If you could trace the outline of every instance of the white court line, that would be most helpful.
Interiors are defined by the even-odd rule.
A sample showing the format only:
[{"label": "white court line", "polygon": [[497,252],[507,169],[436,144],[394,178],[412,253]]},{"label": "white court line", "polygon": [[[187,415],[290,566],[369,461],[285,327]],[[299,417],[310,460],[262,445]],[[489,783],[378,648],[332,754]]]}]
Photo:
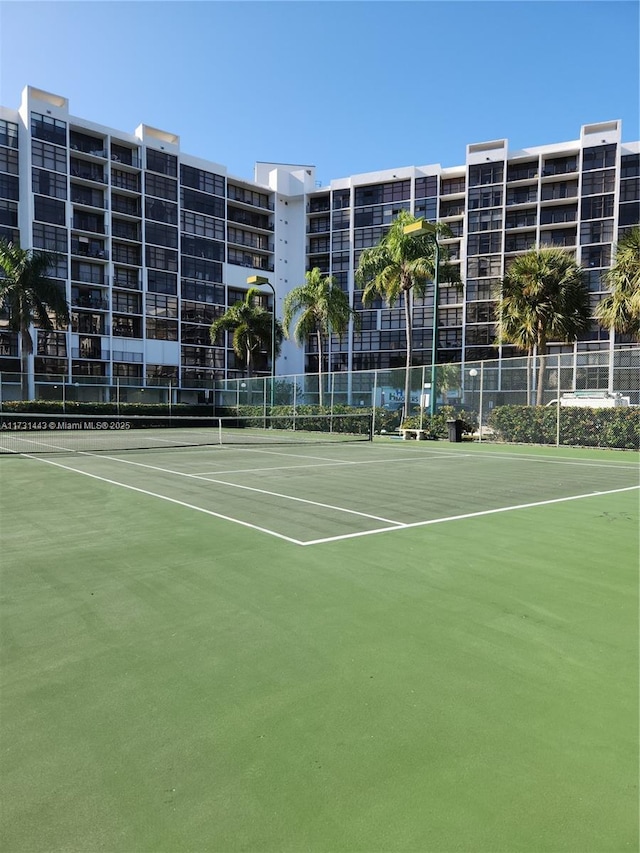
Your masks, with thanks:
[{"label": "white court line", "polygon": [[[309,465],[303,465],[273,466],[262,468],[252,468],[232,469],[216,471],[200,472],[195,473],[193,476],[204,477],[213,475],[224,474],[246,473],[250,474],[286,470],[303,470],[327,467],[349,467],[374,464],[381,464],[390,463],[395,464],[401,462],[417,462],[414,458],[407,457],[403,459],[378,459],[355,461],[325,462]],[[438,458],[467,458],[473,454],[440,454]],[[433,461],[433,457],[423,457],[423,461]]]},{"label": "white court line", "polygon": [[269,529],[166,496],[77,469],[52,460],[27,454],[22,454],[27,458],[42,462],[116,486],[159,499],[255,530],[303,547],[329,543],[371,535],[394,532],[406,529],[485,516],[583,499],[638,490],[640,486],[634,486],[611,490],[594,492],[578,495],[498,508],[417,522],[407,523],[389,522],[395,526],[311,540],[303,541],[281,534]]},{"label": "white court line", "polygon": [[[606,491],[599,491],[585,494],[547,500],[525,504],[502,507],[494,509],[422,521],[403,524],[400,529],[406,529],[479,517],[566,502],[636,490],[640,489],[639,485]],[[300,543],[304,546],[322,544],[376,534],[394,532],[398,529],[381,528],[376,530],[364,531],[313,540],[308,540]]]},{"label": "white court line", "polygon": [[[249,491],[263,495],[276,497],[286,500],[301,503],[382,522],[399,528],[404,524],[398,521],[342,507],[271,491],[234,483],[223,480],[174,470],[110,456],[103,454],[98,455],[86,452],[80,454],[85,457],[104,459],[169,474],[176,476],[194,479],[200,482],[214,483],[241,490]],[[77,470],[72,467],[68,470]]]},{"label": "white court line", "polygon": [[[640,472],[640,462],[634,465],[620,462],[595,462],[585,459],[572,460],[546,455],[504,453],[481,450],[459,455],[467,458],[482,459],[487,458],[491,459],[496,458],[516,461],[521,460],[529,462],[533,461],[551,464],[558,464],[606,468],[612,470],[636,470]],[[447,455],[452,456],[457,454],[445,454],[445,451],[430,447],[427,451],[441,457]],[[418,453],[425,452],[418,448],[409,447],[403,452]],[[592,448],[596,450],[606,450],[606,448]]]},{"label": "white court line", "polygon": [[52,460],[31,455],[23,454],[28,458],[89,477],[93,479],[149,496],[223,520],[235,523],[240,525],[275,537],[296,545],[303,545],[302,541],[292,538],[269,529],[191,504],[151,491],[129,485],[71,467]]}]

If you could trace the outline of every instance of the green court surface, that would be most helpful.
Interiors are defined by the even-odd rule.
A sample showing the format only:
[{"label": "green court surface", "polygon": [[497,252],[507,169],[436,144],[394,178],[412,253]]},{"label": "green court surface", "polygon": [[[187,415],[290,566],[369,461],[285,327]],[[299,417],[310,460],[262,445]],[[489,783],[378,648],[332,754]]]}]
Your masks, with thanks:
[{"label": "green court surface", "polygon": [[596,853],[638,850],[638,454],[589,450],[404,441],[381,437],[371,443],[193,448],[0,458],[2,669],[0,721],[3,790],[0,831],[4,851],[50,851],[189,851],[315,853],[350,851]]}]

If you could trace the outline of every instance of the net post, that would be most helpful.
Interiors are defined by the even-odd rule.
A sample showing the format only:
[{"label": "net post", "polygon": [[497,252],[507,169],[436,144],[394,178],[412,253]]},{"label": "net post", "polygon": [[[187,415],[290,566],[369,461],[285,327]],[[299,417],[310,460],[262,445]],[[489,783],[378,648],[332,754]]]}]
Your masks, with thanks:
[{"label": "net post", "polygon": [[376,408],[377,404],[377,368],[374,372],[374,377],[372,395],[372,411],[373,415],[372,420],[372,436],[375,431]]},{"label": "net post", "polygon": [[120,416],[120,378],[118,375],[116,378],[116,405],[117,415]]},{"label": "net post", "polygon": [[171,420],[172,414],[172,395],[173,397],[172,382],[170,378],[168,389],[168,405],[169,417]]}]

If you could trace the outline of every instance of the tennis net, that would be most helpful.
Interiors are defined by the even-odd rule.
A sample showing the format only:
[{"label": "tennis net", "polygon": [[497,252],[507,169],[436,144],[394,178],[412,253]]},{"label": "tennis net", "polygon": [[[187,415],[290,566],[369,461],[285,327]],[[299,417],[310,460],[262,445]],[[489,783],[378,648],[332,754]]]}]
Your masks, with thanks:
[{"label": "tennis net", "polygon": [[0,413],[0,454],[17,454],[21,455],[154,449],[202,446],[303,443],[326,443],[372,439],[372,413],[365,412],[352,414],[288,415],[253,417],[218,417],[151,415],[80,415]]}]

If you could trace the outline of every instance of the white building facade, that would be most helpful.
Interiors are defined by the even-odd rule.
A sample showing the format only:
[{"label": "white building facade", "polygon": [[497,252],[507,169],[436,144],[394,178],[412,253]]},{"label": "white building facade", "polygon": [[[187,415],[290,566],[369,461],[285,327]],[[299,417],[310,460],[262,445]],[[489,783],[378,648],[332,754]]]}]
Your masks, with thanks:
[{"label": "white building facade", "polygon": [[[66,98],[27,86],[19,110],[0,107],[0,235],[24,247],[55,252],[59,260],[51,274],[64,290],[71,310],[70,328],[53,332],[35,330],[31,397],[55,382],[88,389],[103,388],[106,400],[114,386],[146,389],[151,400],[155,390],[172,386],[183,400],[208,401],[215,380],[239,378],[244,372],[226,335],[211,343],[209,325],[245,294],[250,275],[266,278],[264,303],[281,316],[284,295],[304,281],[305,271],[317,266],[347,292],[361,317],[360,330],[333,337],[324,351],[324,370],[348,371],[403,366],[405,358],[403,306],[363,305],[353,277],[362,250],[377,243],[400,210],[447,223],[453,236],[445,240],[451,262],[459,265],[462,286],[440,286],[437,326],[438,362],[460,362],[516,355],[514,348],[495,346],[495,289],[512,257],[534,247],[565,246],[585,268],[593,310],[606,291],[605,274],[611,266],[619,234],[640,222],[640,142],[624,143],[619,120],[583,126],[578,140],[511,152],[506,140],[468,145],[464,165],[407,167],[333,180],[327,188],[316,186],[315,166],[257,163],[253,181],[230,176],[224,166],[182,153],[178,135],[141,124],[131,135],[71,115]],[[414,364],[430,364],[434,325],[432,289],[414,303]],[[0,380],[4,397],[19,396],[19,342],[0,316]],[[286,341],[275,368],[279,375],[318,371],[316,341],[310,340],[305,352]],[[630,346],[626,338],[613,339],[596,322],[578,345],[581,351]],[[257,362],[258,373],[270,374],[270,353],[266,350]],[[558,342],[551,351],[566,352],[574,347]]]}]

